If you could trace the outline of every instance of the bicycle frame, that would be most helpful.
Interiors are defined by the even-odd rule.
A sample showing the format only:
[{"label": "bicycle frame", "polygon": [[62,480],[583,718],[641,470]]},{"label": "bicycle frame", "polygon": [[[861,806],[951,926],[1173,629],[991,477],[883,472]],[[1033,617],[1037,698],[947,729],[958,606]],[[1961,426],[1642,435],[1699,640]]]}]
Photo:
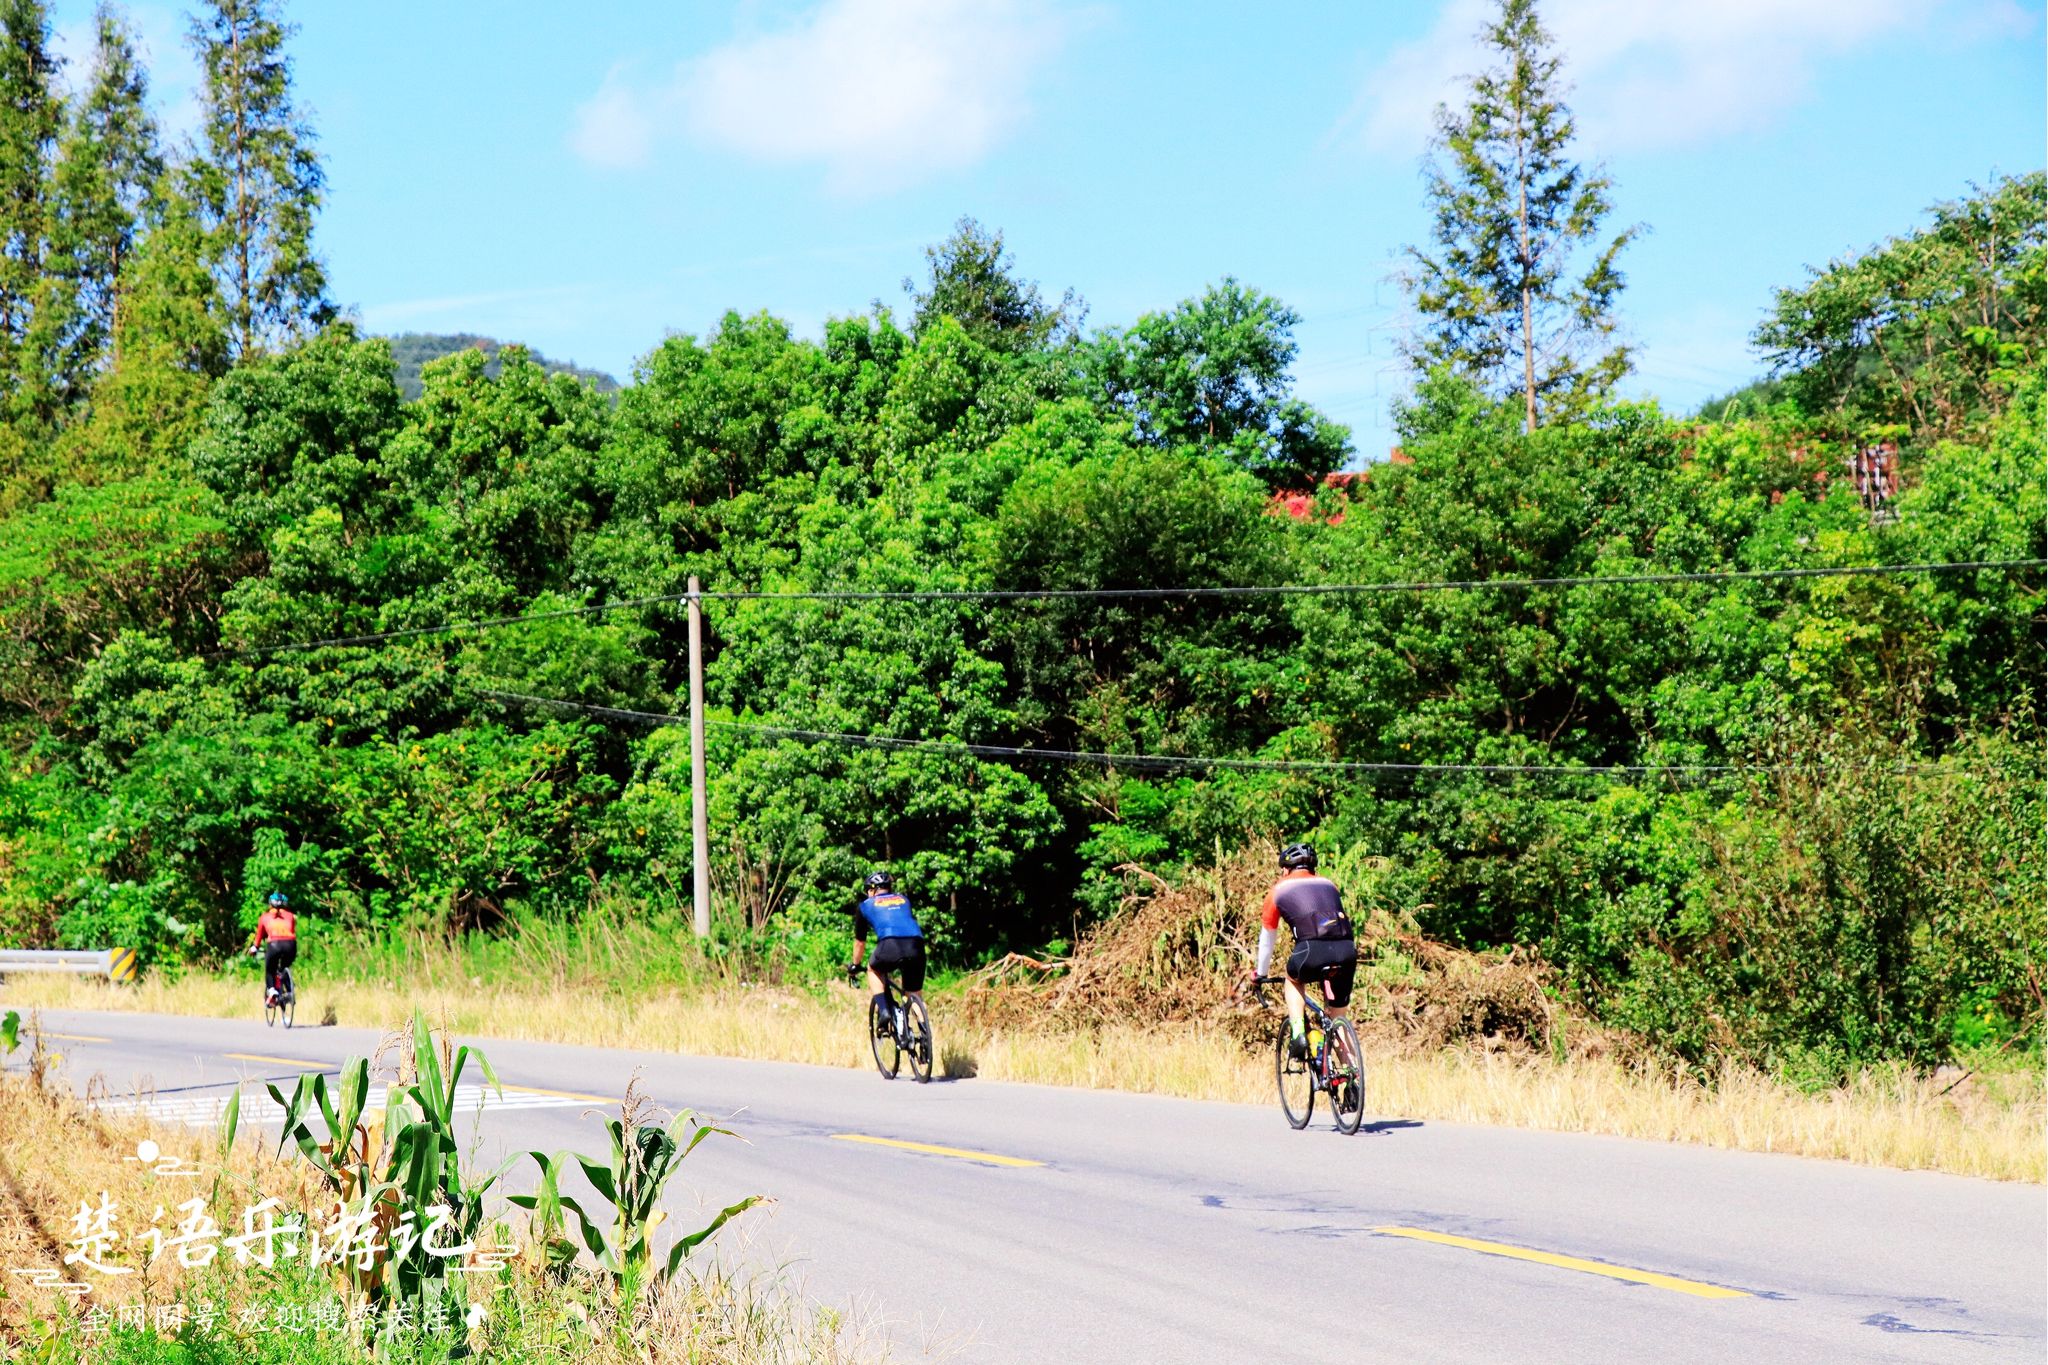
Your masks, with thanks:
[{"label": "bicycle frame", "polygon": [[[1317,999],[1317,994],[1305,988],[1298,988],[1307,1010],[1313,1013],[1316,1020],[1325,1026],[1325,1032],[1332,1017],[1325,1006]],[[1283,975],[1270,975],[1253,978],[1252,984],[1257,988],[1275,984],[1284,990],[1291,983],[1289,978]]]},{"label": "bicycle frame", "polygon": [[[1304,1032],[1311,1026],[1319,1028],[1327,1041],[1331,1031],[1332,1017],[1313,993],[1306,989],[1299,989],[1307,1015]],[[1325,1055],[1327,1045],[1314,1057],[1316,1080],[1318,1087],[1327,1087],[1328,1079]],[[1256,987],[1279,984],[1283,990],[1291,982],[1285,975],[1255,977],[1252,984]]]},{"label": "bicycle frame", "polygon": [[909,1011],[902,1002],[908,999],[908,992],[901,989],[896,977],[890,973],[876,973],[883,983],[885,1000],[891,1011],[891,1020],[899,1039],[907,1049],[913,1043],[910,1032],[911,1017]]}]

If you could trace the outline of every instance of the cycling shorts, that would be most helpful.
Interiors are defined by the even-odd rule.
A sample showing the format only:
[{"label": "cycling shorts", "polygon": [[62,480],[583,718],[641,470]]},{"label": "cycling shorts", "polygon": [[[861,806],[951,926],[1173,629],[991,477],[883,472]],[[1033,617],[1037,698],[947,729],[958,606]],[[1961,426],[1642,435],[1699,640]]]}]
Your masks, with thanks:
[{"label": "cycling shorts", "polygon": [[878,974],[885,975],[893,971],[900,972],[902,990],[914,993],[923,990],[926,963],[925,946],[922,938],[904,937],[889,937],[878,940],[866,965]]},{"label": "cycling shorts", "polygon": [[1353,989],[1357,960],[1357,944],[1353,939],[1321,939],[1298,942],[1287,960],[1286,971],[1289,977],[1304,984],[1322,982],[1325,1003],[1338,1007],[1348,1006]]},{"label": "cycling shorts", "polygon": [[264,946],[264,965],[266,986],[278,983],[278,972],[293,965],[296,957],[296,939],[267,940]]}]

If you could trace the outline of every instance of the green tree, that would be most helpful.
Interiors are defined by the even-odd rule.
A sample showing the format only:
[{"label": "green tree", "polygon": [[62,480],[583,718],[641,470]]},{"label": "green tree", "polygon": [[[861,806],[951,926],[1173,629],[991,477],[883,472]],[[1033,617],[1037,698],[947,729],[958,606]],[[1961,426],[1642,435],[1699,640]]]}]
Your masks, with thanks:
[{"label": "green tree", "polygon": [[90,478],[158,465],[180,457],[196,429],[211,382],[229,368],[230,340],[217,283],[206,263],[208,238],[194,205],[183,192],[178,174],[163,176],[148,215],[148,228],[123,264],[113,322],[111,364],[95,385],[90,420],[68,431],[60,445],[69,446],[67,467],[73,477]]},{"label": "green tree", "polygon": [[989,232],[973,217],[962,216],[946,241],[925,249],[928,278],[922,290],[908,277],[902,285],[913,301],[913,333],[922,337],[939,317],[951,317],[980,342],[1000,351],[1017,352],[1076,336],[1087,309],[1070,288],[1056,305],[1046,304],[1035,282],[1021,279],[1000,231]]},{"label": "green tree", "polygon": [[137,57],[133,35],[118,14],[104,3],[95,14],[96,47],[89,83],[71,110],[57,154],[54,182],[54,215],[47,272],[50,286],[49,305],[36,320],[55,355],[54,370],[61,400],[68,405],[80,402],[107,361],[115,337],[122,273],[132,254],[147,201],[164,171],[154,122],[147,111],[147,77]]},{"label": "green tree", "polygon": [[1421,372],[1445,365],[1500,395],[1521,395],[1524,429],[1581,411],[1629,370],[1630,348],[1615,342],[1614,302],[1625,281],[1616,258],[1641,229],[1632,226],[1602,242],[1612,182],[1603,172],[1589,171],[1569,155],[1576,124],[1561,98],[1560,60],[1531,0],[1500,0],[1499,13],[1480,36],[1500,61],[1474,78],[1465,108],[1438,107],[1436,141],[1428,166],[1433,248],[1410,247],[1406,283],[1424,322],[1408,353]]},{"label": "green tree", "polygon": [[1968,198],[1935,206],[1931,223],[1858,257],[1832,263],[1803,286],[1779,291],[1771,316],[1756,331],[1755,341],[1804,407],[1814,413],[1908,426],[1924,439],[1956,436],[2003,411],[2024,373],[2040,368],[2048,316],[2048,175],[2038,171],[1974,190]]},{"label": "green tree", "polygon": [[202,154],[189,165],[190,193],[208,233],[208,262],[218,281],[234,355],[250,355],[325,323],[334,313],[325,296],[325,269],[313,250],[312,229],[324,188],[324,175],[313,149],[314,133],[293,102],[290,60],[284,46],[293,29],[279,20],[280,0],[208,0],[188,32],[205,77]]},{"label": "green tree", "polygon": [[1167,312],[1145,314],[1127,331],[1108,330],[1089,345],[1085,367],[1090,395],[1128,416],[1138,437],[1149,443],[1203,445],[1226,452],[1231,461],[1274,486],[1310,487],[1349,456],[1348,430],[1293,396],[1288,371],[1298,351],[1292,335],[1300,316],[1278,300],[1229,278]]},{"label": "green tree", "polygon": [[49,229],[52,165],[62,118],[62,104],[56,85],[58,60],[51,48],[50,20],[44,0],[0,0],[0,416],[13,421],[48,413],[51,380],[33,347],[35,307],[42,294]]}]

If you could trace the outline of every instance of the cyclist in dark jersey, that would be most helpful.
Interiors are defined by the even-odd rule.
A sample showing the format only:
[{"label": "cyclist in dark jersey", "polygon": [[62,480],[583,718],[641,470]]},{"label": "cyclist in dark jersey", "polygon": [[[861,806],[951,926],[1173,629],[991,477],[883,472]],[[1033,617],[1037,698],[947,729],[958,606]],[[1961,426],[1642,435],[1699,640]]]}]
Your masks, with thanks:
[{"label": "cyclist in dark jersey", "polygon": [[1306,844],[1296,843],[1281,851],[1279,862],[1284,871],[1264,900],[1257,962],[1246,979],[1270,972],[1278,924],[1285,919],[1293,933],[1294,947],[1286,962],[1286,997],[1291,1033],[1291,1048],[1298,1058],[1306,1053],[1303,991],[1305,982],[1321,983],[1327,1013],[1336,1018],[1346,1014],[1355,978],[1357,952],[1353,928],[1335,883],[1316,874],[1316,855]]},{"label": "cyclist in dark jersey", "polygon": [[[868,894],[853,910],[855,948],[853,961],[848,964],[849,975],[859,970],[865,958],[868,981],[876,1001],[883,1002],[886,994],[882,973],[900,970],[904,992],[911,997],[921,997],[926,963],[923,934],[907,898],[894,889],[891,874],[878,870],[868,876],[864,885]],[[872,957],[867,957],[867,937],[871,928],[878,939]]]}]

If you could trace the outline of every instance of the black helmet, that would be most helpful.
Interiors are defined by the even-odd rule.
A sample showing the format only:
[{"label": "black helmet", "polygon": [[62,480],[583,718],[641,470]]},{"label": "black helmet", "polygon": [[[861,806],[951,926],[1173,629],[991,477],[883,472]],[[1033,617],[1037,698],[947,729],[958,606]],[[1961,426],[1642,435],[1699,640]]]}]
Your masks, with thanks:
[{"label": "black helmet", "polygon": [[1317,865],[1316,853],[1305,843],[1294,843],[1282,849],[1279,855],[1279,864],[1282,868],[1291,870],[1300,869],[1313,871]]},{"label": "black helmet", "polygon": [[284,908],[288,903],[287,898],[282,892],[272,892],[268,898],[268,905],[272,908]]},{"label": "black helmet", "polygon": [[865,888],[871,892],[893,888],[893,878],[889,872],[881,870],[877,870],[870,873],[865,880]]}]

